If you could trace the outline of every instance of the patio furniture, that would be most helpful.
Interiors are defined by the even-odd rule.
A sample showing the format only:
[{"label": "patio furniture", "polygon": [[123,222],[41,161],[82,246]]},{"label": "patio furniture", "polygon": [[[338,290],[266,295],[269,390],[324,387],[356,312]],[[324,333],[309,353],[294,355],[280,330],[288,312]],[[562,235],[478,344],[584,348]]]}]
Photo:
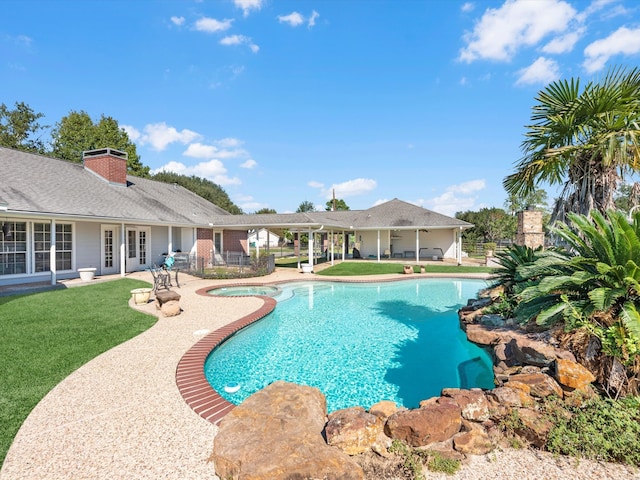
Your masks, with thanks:
[{"label": "patio furniture", "polygon": [[153,266],[148,269],[152,273],[153,279],[153,285],[154,283],[153,292],[156,293],[160,289],[164,289],[169,290],[172,285],[170,277],[170,271],[164,269],[156,266]]}]

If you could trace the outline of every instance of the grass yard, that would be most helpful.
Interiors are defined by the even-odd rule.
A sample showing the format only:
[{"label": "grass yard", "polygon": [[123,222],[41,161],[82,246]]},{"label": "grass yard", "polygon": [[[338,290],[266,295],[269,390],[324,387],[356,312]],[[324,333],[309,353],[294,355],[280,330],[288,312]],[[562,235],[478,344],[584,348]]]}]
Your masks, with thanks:
[{"label": "grass yard", "polygon": [[[317,275],[342,276],[359,275],[392,274],[403,273],[403,268],[404,264],[398,263],[383,263],[363,261],[343,262],[317,272]],[[491,273],[494,269],[490,267],[484,267],[430,264],[425,266],[427,273],[448,273],[452,274],[469,273]],[[420,273],[420,266],[414,265],[414,273]]]},{"label": "grass yard", "polygon": [[0,371],[2,375],[0,386],[0,463],[4,462],[8,450],[20,426],[37,403],[57,384],[75,370],[100,354],[148,329],[156,322],[157,318],[143,314],[128,307],[131,289],[150,286],[147,282],[128,279],[121,279],[87,286],[30,294],[0,297]]}]

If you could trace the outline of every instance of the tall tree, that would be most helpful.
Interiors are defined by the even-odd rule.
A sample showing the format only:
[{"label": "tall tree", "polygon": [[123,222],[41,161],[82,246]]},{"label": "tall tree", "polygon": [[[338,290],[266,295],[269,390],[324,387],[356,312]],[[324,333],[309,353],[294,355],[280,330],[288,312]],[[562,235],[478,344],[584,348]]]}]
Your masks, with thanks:
[{"label": "tall tree", "polygon": [[102,115],[98,122],[94,122],[85,111],[76,112],[72,110],[68,115],[62,118],[56,125],[52,132],[52,152],[53,156],[75,162],[82,162],[82,152],[89,150],[104,148],[113,148],[126,152],[128,156],[128,174],[145,177],[149,175],[149,168],[141,163],[135,145],[129,138],[125,130],[119,127],[118,122],[111,117]]},{"label": "tall tree", "polygon": [[278,212],[274,209],[268,208],[265,207],[256,211],[255,214],[275,214]]},{"label": "tall tree", "polygon": [[14,149],[36,153],[46,153],[45,143],[41,140],[41,135],[48,126],[41,125],[38,121],[45,114],[35,112],[26,104],[22,102],[15,102],[15,109],[11,110],[4,104],[0,104],[0,145]]},{"label": "tall tree", "polygon": [[301,203],[295,213],[311,212],[315,211],[315,207],[313,203],[309,201],[306,200]]},{"label": "tall tree", "polygon": [[462,235],[465,242],[473,243],[482,242],[496,242],[503,239],[512,239],[515,235],[517,227],[517,221],[515,217],[507,213],[502,208],[484,208],[478,211],[457,212],[456,218],[475,224],[473,228],[464,230]]},{"label": "tall tree", "polygon": [[510,194],[504,204],[506,210],[513,215],[518,212],[527,209],[527,207],[532,206],[540,209],[547,210],[548,206],[548,197],[547,192],[543,189],[536,187],[525,195],[521,196],[514,194]]},{"label": "tall tree", "polygon": [[526,138],[522,143],[523,157],[516,165],[516,172],[506,177],[503,182],[508,193],[523,196],[529,193],[541,182],[564,185],[562,193],[554,208],[553,217],[563,220],[567,212],[574,212],[586,215],[593,209],[603,212],[614,207],[614,194],[620,181],[627,173],[640,170],[640,152],[638,144],[640,137],[640,69],[615,68],[609,71],[600,83],[590,82],[581,89],[579,78],[554,82],[538,93],[531,117],[532,124],[527,127]]},{"label": "tall tree", "polygon": [[181,175],[173,172],[161,171],[152,176],[152,179],[166,183],[175,183],[189,190],[214,204],[232,214],[243,214],[242,209],[233,203],[224,189],[210,180],[194,176],[189,176]]},{"label": "tall tree", "polygon": [[349,207],[343,199],[333,199],[326,202],[326,211],[346,211],[351,209]]}]

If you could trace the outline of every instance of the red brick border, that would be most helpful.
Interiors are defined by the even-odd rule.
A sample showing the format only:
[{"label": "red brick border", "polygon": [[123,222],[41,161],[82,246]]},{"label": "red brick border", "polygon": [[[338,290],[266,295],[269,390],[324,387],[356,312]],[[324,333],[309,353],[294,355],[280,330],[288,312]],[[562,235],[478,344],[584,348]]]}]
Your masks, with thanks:
[{"label": "red brick border", "polygon": [[[186,403],[200,416],[214,424],[218,422],[236,406],[225,399],[215,390],[211,386],[204,375],[204,364],[210,352],[217,346],[241,329],[261,319],[273,311],[277,303],[272,297],[260,296],[264,301],[264,305],[254,312],[219,329],[205,336],[186,352],[179,362],[176,369],[176,383],[179,391]],[[197,290],[196,294],[207,295],[207,291],[212,289],[212,287]]]}]

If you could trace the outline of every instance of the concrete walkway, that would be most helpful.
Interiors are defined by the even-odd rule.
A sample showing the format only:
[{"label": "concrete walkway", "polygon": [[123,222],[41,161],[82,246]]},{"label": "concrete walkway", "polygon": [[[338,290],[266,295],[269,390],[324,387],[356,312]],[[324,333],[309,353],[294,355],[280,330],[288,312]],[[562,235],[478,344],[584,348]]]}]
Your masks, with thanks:
[{"label": "concrete walkway", "polygon": [[[187,406],[176,386],[176,367],[183,354],[203,336],[260,308],[264,302],[260,298],[204,297],[195,293],[199,288],[241,282],[202,280],[184,275],[180,277],[181,287],[175,289],[181,296],[182,313],[178,317],[162,318],[149,330],[92,360],[62,381],[35,407],[18,432],[0,472],[0,480],[24,480],[145,479],[196,480],[217,479],[212,464],[208,461],[217,427],[203,419]],[[576,480],[599,478],[622,479],[639,478],[638,470],[623,466],[556,458],[543,452],[507,449],[495,451],[486,456],[471,457],[459,472],[452,476],[431,473],[429,478],[453,480],[558,478]],[[293,269],[282,269],[269,276],[243,282],[259,284],[312,278]],[[139,272],[128,277],[151,281],[149,272]],[[155,307],[151,303],[137,309],[156,315]],[[78,281],[70,281],[66,286],[80,285]],[[375,281],[376,277],[367,275],[366,280]],[[350,279],[362,281],[363,276]],[[483,275],[467,275],[476,278]]]}]

